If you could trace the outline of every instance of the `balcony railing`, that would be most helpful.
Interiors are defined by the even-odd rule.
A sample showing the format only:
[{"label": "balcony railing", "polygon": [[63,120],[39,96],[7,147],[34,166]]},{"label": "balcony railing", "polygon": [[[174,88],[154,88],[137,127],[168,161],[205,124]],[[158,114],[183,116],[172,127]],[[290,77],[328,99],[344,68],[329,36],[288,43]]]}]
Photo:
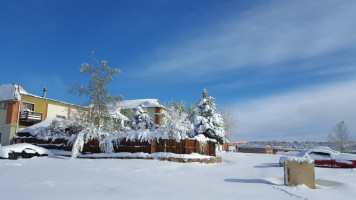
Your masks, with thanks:
[{"label": "balcony railing", "polygon": [[36,123],[41,121],[42,119],[42,113],[30,111],[23,111],[22,113],[21,111],[20,117],[20,121],[27,122]]}]

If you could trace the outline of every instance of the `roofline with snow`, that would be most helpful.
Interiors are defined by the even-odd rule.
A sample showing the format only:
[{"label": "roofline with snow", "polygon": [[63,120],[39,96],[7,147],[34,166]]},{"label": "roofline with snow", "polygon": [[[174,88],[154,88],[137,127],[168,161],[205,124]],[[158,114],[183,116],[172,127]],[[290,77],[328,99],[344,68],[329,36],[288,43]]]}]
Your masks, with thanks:
[{"label": "roofline with snow", "polygon": [[[47,100],[59,103],[76,107],[86,108],[89,109],[89,107],[88,106],[84,106],[70,103],[62,101],[52,99],[36,95],[31,94],[26,91],[22,86],[17,83],[11,83],[13,84],[8,84],[0,85],[0,86],[9,85],[17,85],[19,89],[19,94],[22,96],[27,96],[36,98],[41,99]],[[0,102],[11,102],[16,101],[15,99],[7,99]],[[17,101],[21,101],[19,98]]]},{"label": "roofline with snow", "polygon": [[52,99],[44,97],[31,94],[27,94],[19,93],[22,95],[36,98],[46,100],[53,101],[59,103],[68,105],[72,106],[85,108],[90,109],[88,106],[84,106],[75,104],[69,103],[62,101]]}]

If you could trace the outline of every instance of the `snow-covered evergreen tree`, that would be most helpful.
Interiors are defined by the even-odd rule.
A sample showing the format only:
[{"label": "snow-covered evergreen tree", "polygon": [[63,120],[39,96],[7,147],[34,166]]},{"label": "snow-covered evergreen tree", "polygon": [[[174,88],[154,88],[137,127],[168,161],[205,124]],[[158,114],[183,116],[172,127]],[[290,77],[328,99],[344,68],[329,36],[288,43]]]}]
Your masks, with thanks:
[{"label": "snow-covered evergreen tree", "polygon": [[216,106],[214,102],[214,98],[212,97],[208,97],[207,89],[203,89],[203,97],[197,105],[197,108],[195,109],[194,128],[195,135],[202,134],[206,137],[213,139],[215,139],[218,143],[223,144],[225,140],[226,136],[226,134],[224,128],[224,123],[222,118],[221,115],[216,113]]},{"label": "snow-covered evergreen tree", "polygon": [[168,103],[168,112],[165,116],[165,122],[162,128],[163,132],[164,132],[168,139],[173,139],[179,142],[180,140],[188,138],[188,134],[192,131],[193,127],[192,124],[187,117],[188,117],[186,113],[185,112],[185,104],[182,100],[179,104],[177,101],[172,100],[172,101]]},{"label": "snow-covered evergreen tree", "polygon": [[194,123],[195,113],[196,108],[197,108],[195,104],[191,104],[190,107],[186,107],[187,113],[187,117],[191,123]]},{"label": "snow-covered evergreen tree", "polygon": [[139,105],[136,109],[136,110],[132,119],[132,129],[135,130],[141,130],[150,129],[154,127],[154,124],[152,119],[149,115],[147,111],[147,110],[144,105]]}]

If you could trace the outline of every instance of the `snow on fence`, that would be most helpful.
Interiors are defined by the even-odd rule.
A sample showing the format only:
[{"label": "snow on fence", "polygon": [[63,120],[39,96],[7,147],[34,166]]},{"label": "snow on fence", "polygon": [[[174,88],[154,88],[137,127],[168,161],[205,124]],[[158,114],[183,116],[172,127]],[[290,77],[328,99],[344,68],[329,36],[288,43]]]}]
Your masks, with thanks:
[{"label": "snow on fence", "polygon": [[[141,142],[136,140],[133,141],[129,140],[122,140],[113,144],[115,154],[116,153],[125,152],[134,153],[141,152],[146,153],[150,153],[164,152],[178,154],[186,154],[197,153],[203,155],[216,156],[215,149],[215,142],[207,141],[206,143],[202,143],[197,140],[189,139],[182,140],[178,142],[174,140],[161,139],[157,140],[154,139],[149,142],[145,141]],[[29,143],[50,149],[54,149],[70,151],[72,150],[72,145],[68,143],[69,139],[60,138],[52,139],[50,138],[47,140],[28,137],[28,138],[23,137],[14,139],[14,143]],[[100,148],[98,140],[93,140],[88,142],[84,145],[82,153],[103,153]]]}]

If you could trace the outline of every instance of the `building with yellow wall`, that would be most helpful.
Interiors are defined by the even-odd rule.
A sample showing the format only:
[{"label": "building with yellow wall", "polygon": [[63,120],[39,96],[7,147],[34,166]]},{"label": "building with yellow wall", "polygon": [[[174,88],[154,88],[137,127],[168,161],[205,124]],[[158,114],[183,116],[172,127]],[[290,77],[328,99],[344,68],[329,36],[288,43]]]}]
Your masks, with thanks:
[{"label": "building with yellow wall", "polygon": [[42,121],[48,118],[56,118],[70,119],[75,112],[80,109],[89,112],[88,108],[68,103],[46,98],[46,89],[44,88],[43,96],[38,96],[30,94],[19,85],[17,84],[8,84],[6,85],[1,85],[0,88],[0,145],[7,145],[11,143],[14,135],[17,131]]}]

